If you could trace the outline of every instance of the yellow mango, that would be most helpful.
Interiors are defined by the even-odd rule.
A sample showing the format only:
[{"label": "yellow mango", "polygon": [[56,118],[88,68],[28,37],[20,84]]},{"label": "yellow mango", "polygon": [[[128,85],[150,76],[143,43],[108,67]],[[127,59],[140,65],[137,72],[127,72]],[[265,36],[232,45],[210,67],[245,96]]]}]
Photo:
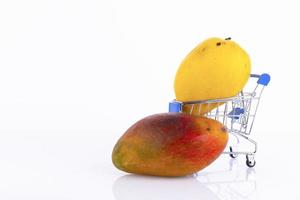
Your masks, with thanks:
[{"label": "yellow mango", "polygon": [[[251,66],[250,58],[244,49],[235,42],[229,39],[209,38],[198,45],[187,55],[180,65],[177,71],[174,84],[175,95],[177,101],[192,101],[225,98],[236,96],[243,88],[250,76]],[[183,112],[195,115],[203,115],[219,105],[216,104],[212,104],[208,106],[204,103],[201,107],[201,112],[198,105],[195,105],[192,111],[190,105],[183,106]]]}]

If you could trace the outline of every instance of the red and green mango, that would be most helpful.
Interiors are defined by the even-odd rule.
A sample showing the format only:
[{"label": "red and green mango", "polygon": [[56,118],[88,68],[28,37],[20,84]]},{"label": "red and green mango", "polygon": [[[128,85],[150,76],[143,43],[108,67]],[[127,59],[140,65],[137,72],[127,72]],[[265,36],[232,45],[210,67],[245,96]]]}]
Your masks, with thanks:
[{"label": "red and green mango", "polygon": [[225,127],[219,122],[215,120],[202,117],[197,117],[179,113],[163,113],[149,116],[139,121],[130,127],[117,142],[112,153],[112,160],[114,165],[121,170],[130,173],[158,176],[183,176],[195,173],[212,163],[223,151],[226,146],[228,139],[228,135]]}]

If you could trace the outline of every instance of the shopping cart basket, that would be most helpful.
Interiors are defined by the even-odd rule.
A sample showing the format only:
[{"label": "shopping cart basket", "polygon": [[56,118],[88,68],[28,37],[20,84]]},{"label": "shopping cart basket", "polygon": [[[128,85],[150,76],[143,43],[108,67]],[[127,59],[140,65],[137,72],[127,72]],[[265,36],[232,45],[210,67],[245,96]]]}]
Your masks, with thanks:
[{"label": "shopping cart basket", "polygon": [[[224,151],[223,154],[229,154],[233,158],[240,154],[246,155],[246,163],[248,167],[254,167],[256,163],[255,158],[255,154],[257,151],[257,143],[252,139],[249,136],[251,132],[261,96],[264,89],[268,84],[270,80],[270,75],[265,73],[260,75],[255,74],[251,74],[251,79],[258,79],[256,83],[252,92],[245,92],[241,91],[237,96],[231,98],[217,99],[205,100],[182,102],[175,100],[169,103],[169,112],[182,112],[184,106],[189,104],[190,108],[190,114],[201,113],[201,105],[205,104],[206,110],[209,105],[215,106],[216,105],[218,106],[203,116],[217,120],[224,124],[227,128],[230,135],[236,139],[236,143],[234,145],[230,144],[229,147],[229,151]],[[238,151],[240,139],[244,139],[248,143],[253,146],[253,151]]]}]

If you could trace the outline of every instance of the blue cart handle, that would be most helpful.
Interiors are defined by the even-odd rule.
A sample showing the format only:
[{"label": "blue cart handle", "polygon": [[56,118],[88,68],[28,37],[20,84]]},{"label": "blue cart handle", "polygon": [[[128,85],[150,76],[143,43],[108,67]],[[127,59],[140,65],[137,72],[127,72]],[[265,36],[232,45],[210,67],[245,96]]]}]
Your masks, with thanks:
[{"label": "blue cart handle", "polygon": [[267,86],[270,81],[271,78],[269,74],[265,73],[264,73],[260,75],[255,74],[251,74],[250,76],[256,78],[258,78],[257,84],[261,84],[262,85]]}]

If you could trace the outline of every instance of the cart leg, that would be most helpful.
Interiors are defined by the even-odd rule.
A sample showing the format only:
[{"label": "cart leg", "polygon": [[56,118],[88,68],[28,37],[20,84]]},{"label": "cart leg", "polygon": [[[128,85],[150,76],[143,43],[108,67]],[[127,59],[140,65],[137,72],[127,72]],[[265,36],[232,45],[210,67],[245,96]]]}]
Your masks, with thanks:
[{"label": "cart leg", "polygon": [[229,149],[231,153],[230,154],[229,154],[231,158],[235,158],[239,155],[235,153],[233,153],[231,152],[236,152],[234,148],[233,150],[233,146],[230,146]]}]

